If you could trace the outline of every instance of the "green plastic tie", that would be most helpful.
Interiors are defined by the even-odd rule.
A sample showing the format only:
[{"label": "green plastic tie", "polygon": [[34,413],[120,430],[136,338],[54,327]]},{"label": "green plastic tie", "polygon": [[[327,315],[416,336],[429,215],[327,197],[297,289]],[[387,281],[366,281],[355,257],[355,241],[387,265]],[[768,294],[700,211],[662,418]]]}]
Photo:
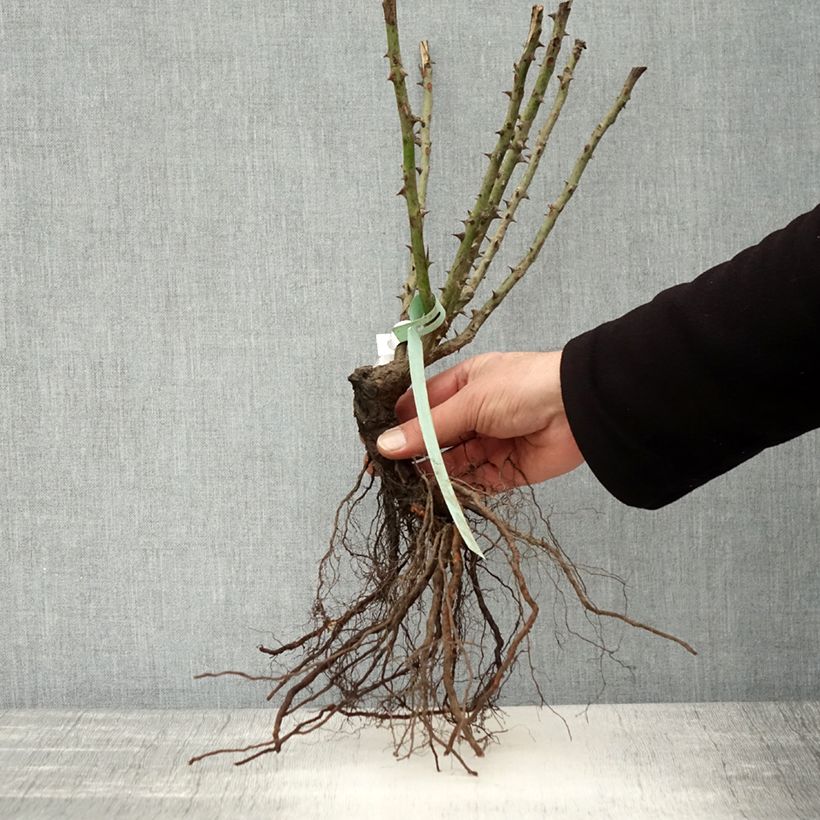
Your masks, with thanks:
[{"label": "green plastic tie", "polygon": [[434,308],[425,314],[421,297],[417,292],[408,308],[409,319],[398,323],[393,328],[393,333],[400,342],[406,342],[407,346],[414,399],[423,439],[432,468],[443,497],[454,522],[466,546],[480,557],[485,558],[470,529],[457,498],[445,466],[433,423],[426,384],[423,345],[421,337],[438,328],[447,316],[445,310],[436,297]]}]

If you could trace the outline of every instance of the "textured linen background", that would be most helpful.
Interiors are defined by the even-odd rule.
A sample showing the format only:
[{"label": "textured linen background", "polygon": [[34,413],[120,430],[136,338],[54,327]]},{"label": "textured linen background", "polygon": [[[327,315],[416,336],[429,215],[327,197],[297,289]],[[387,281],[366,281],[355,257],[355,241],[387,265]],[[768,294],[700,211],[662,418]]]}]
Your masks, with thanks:
[{"label": "textured linen background", "polygon": [[[374,334],[392,326],[406,251],[397,120],[387,70],[379,2],[208,2],[11,0],[0,9],[2,357],[0,361],[2,596],[0,706],[209,706],[259,703],[264,690],[234,679],[193,682],[191,675],[211,668],[265,669],[255,644],[292,635],[304,624],[336,503],[350,486],[362,457],[351,413],[348,372],[375,357]],[[731,256],[817,203],[820,9],[816,0],[576,0],[569,33],[588,42],[567,107],[497,271],[518,258],[587,136],[635,64],[649,65],[621,119],[608,134],[533,271],[502,307],[472,350],[549,349]],[[584,469],[537,489],[562,542],[577,561],[606,567],[627,579],[631,612],[696,644],[699,657],[643,633],[606,628],[634,676],[576,640],[557,650],[548,584],[533,654],[546,696],[554,703],[820,697],[819,435],[810,434],[758,457],[669,508],[653,513],[623,507]],[[407,64],[415,68],[417,40],[427,36],[437,65],[428,239],[439,283],[456,247],[452,234],[471,203],[507,99],[502,96],[526,32],[530,3],[514,0],[443,3],[402,0],[399,16]],[[507,703],[533,702],[532,689],[522,676],[509,688]],[[613,585],[593,585],[603,602],[619,600]]]}]

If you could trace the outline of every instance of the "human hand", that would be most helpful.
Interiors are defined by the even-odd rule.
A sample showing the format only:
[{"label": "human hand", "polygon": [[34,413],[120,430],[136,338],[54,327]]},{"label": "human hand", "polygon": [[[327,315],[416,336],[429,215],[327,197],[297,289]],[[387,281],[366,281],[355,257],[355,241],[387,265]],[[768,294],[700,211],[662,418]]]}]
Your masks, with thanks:
[{"label": "human hand", "polygon": [[[472,357],[429,379],[427,385],[435,430],[441,447],[452,447],[442,454],[449,475],[486,492],[498,492],[517,486],[536,483],[569,472],[584,461],[571,432],[562,401],[560,382],[561,351],[543,352],[490,353]],[[412,393],[409,389],[397,402],[395,410],[400,425],[384,432],[376,442],[380,453],[389,459],[403,459],[426,455]],[[421,469],[431,472],[429,461],[418,463]]]}]

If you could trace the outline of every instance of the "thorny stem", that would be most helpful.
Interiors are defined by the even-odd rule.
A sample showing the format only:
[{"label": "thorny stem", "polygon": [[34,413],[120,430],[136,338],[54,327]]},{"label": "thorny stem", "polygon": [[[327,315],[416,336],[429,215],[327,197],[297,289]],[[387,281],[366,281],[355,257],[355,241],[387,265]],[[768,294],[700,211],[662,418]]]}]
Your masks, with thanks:
[{"label": "thorny stem", "polygon": [[420,129],[420,162],[418,188],[420,207],[425,208],[430,164],[431,147],[430,126],[432,115],[432,62],[430,58],[428,41],[424,40],[419,43],[421,84],[423,90]]},{"label": "thorny stem", "polygon": [[488,165],[475,204],[464,222],[465,230],[455,236],[461,240],[443,290],[441,300],[449,315],[453,303],[460,294],[463,276],[474,257],[473,249],[475,244],[481,242],[480,228],[484,221],[485,214],[501,166],[513,138],[518,136],[516,124],[524,92],[527,75],[539,45],[542,28],[543,6],[537,5],[532,8],[530,27],[522,55],[514,65],[513,89],[508,92],[509,101],[503,124],[499,131],[496,145],[489,157]]},{"label": "thorny stem", "polygon": [[528,197],[528,189],[538,167],[542,155],[566,100],[575,67],[586,45],[582,40],[575,40],[574,47],[560,78],[559,85],[553,105],[546,120],[539,131],[534,148],[530,157],[524,174],[510,199],[502,218],[488,246],[483,253],[478,266],[466,283],[455,309],[459,311],[470,302],[478,287],[485,277],[488,269],[503,239],[521,201]]},{"label": "thorny stem", "polygon": [[532,244],[517,265],[510,267],[510,272],[481,308],[473,312],[472,318],[464,330],[452,339],[438,346],[431,355],[432,362],[458,351],[471,341],[483,324],[527,271],[537,256],[561,212],[576,190],[582,175],[602,136],[615,121],[629,99],[635,84],[647,68],[642,66],[632,68],[619,95],[610,110],[593,131],[591,136],[578,157],[559,197],[550,205]]},{"label": "thorny stem", "polygon": [[[423,89],[422,104],[419,134],[415,139],[420,148],[420,154],[419,165],[416,169],[419,175],[418,180],[418,194],[420,210],[425,213],[427,189],[430,166],[431,146],[430,127],[432,115],[432,73],[432,62],[430,58],[428,41],[424,40],[419,43],[420,61],[419,67],[421,79],[419,83]],[[415,267],[411,258],[410,269],[401,294],[402,305],[401,312],[401,319],[405,319],[416,287]]]},{"label": "thorny stem", "polygon": [[437,338],[443,336],[457,312],[456,304],[459,299],[471,265],[475,259],[492,220],[498,216],[498,207],[504,192],[515,168],[520,161],[531,128],[543,101],[547,86],[552,76],[566,28],[571,9],[572,0],[561,3],[553,16],[553,27],[546,51],[527,104],[517,121],[514,132],[505,149],[503,161],[489,181],[490,188],[486,193],[484,200],[485,207],[477,213],[477,223],[473,225],[473,241],[465,254],[461,258],[457,257],[450,272],[442,301],[447,311],[447,320],[437,332]]},{"label": "thorny stem", "polygon": [[387,40],[387,57],[390,64],[389,82],[393,83],[402,136],[403,185],[399,192],[406,200],[411,241],[411,248],[416,284],[426,311],[433,307],[434,300],[429,281],[429,258],[424,245],[423,228],[423,212],[420,205],[416,177],[415,142],[414,123],[419,119],[414,116],[410,107],[405,79],[407,73],[402,66],[396,8],[396,0],[382,0]]},{"label": "thorny stem", "polygon": [[495,182],[491,196],[491,203],[497,207],[516,166],[521,161],[521,155],[540,107],[543,102],[548,84],[552,77],[566,31],[566,27],[571,10],[572,0],[564,0],[552,16],[553,28],[546,52],[527,105],[519,120],[514,139],[503,163],[499,177]]}]

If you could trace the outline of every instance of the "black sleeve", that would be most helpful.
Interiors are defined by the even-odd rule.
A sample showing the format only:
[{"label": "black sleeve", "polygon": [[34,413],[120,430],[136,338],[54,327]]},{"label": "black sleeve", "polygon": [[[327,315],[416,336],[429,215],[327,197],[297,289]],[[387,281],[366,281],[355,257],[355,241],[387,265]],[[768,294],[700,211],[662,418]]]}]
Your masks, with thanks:
[{"label": "black sleeve", "polygon": [[723,264],[717,265],[690,282],[665,289],[651,301],[568,342],[561,360],[561,387],[570,428],[591,470],[608,491],[627,505],[649,509],[660,508],[765,449],[820,426],[820,205]]}]

